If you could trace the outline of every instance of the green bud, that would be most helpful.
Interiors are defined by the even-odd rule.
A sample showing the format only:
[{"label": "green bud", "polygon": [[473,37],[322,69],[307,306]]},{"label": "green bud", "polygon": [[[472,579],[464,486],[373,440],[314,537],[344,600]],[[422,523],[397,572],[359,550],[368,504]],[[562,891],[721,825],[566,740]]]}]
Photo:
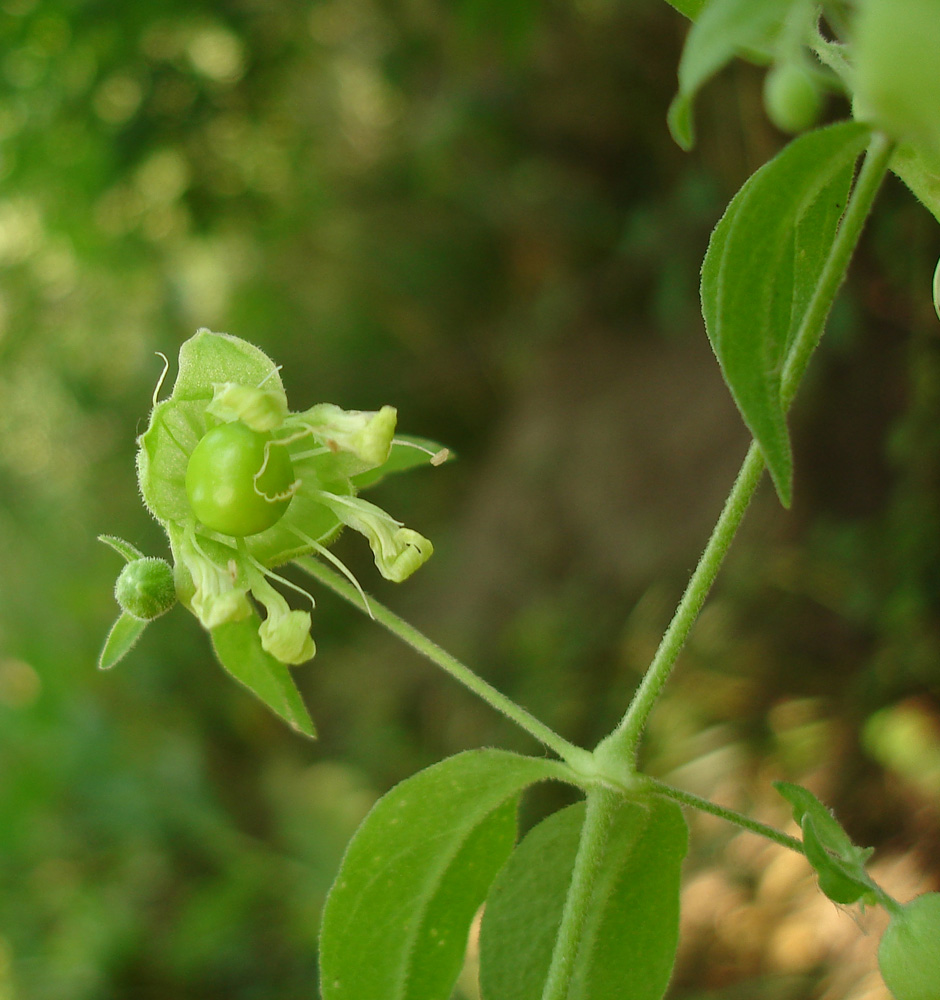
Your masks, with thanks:
[{"label": "green bud", "polygon": [[766,112],[772,123],[783,132],[794,134],[811,128],[818,122],[822,109],[822,100],[819,88],[808,69],[798,63],[784,63],[773,66],[765,77],[763,95]]},{"label": "green bud", "polygon": [[917,897],[893,915],[880,943],[878,954],[879,966],[885,982],[897,1000],[938,1000],[940,996],[940,893],[932,892]]},{"label": "green bud", "polygon": [[936,154],[940,151],[940,72],[937,67],[940,50],[940,6],[936,0],[864,0],[859,7],[855,28],[856,83],[857,115],[871,120],[893,138],[926,147]]},{"label": "green bud", "polygon": [[119,574],[115,586],[115,598],[123,611],[139,621],[151,621],[168,611],[177,601],[172,568],[165,560],[152,557],[142,557],[128,562]]}]

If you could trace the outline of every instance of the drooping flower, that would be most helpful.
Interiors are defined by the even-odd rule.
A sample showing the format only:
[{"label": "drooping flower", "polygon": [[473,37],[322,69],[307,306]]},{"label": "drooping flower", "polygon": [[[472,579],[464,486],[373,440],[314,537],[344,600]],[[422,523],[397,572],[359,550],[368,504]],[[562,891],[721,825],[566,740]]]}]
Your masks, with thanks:
[{"label": "drooping flower", "polygon": [[[210,633],[224,667],[285,715],[245,672],[252,661],[264,663],[280,687],[289,675],[271,664],[299,664],[315,655],[308,610],[292,610],[272,581],[298,589],[275,573],[276,567],[305,555],[320,554],[338,562],[325,548],[345,525],[366,536],[382,577],[400,583],[431,557],[432,543],[357,494],[388,471],[399,471],[429,461],[438,465],[447,453],[431,442],[396,436],[397,410],[387,405],[376,411],[349,411],[325,402],[299,412],[290,412],[278,368],[262,351],[239,338],[202,329],[180,347],[178,376],[170,396],[157,402],[158,386],[148,428],[138,439],[137,476],[143,501],[168,534],[176,595]],[[112,666],[129,647],[103,652],[101,666]],[[128,561],[140,555],[129,545],[108,540]],[[266,611],[262,622],[250,598]]]}]

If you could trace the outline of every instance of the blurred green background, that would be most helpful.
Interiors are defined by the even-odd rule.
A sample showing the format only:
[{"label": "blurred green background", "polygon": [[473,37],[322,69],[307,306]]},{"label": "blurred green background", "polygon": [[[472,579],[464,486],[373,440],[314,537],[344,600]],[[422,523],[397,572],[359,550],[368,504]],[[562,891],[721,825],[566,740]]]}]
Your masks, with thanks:
[{"label": "blurred green background", "polygon": [[[272,1000],[315,997],[317,916],[346,841],[375,798],[396,781],[449,753],[485,744],[539,752],[526,738],[330,593],[316,593],[317,659],[295,672],[322,735],[316,744],[297,737],[222,674],[196,621],[179,608],[150,628],[133,654],[109,675],[94,666],[115,611],[111,590],[120,560],[94,538],[108,531],[160,556],[166,544],[138,500],[132,462],[162,362],[200,325],[254,341],[279,362],[295,409],[326,400],[354,409],[396,404],[402,430],[447,442],[461,461],[384,483],[376,500],[436,543],[436,557],[403,588],[379,580],[361,538],[343,536],[336,549],[370,590],[570,738],[591,743],[613,726],[641,674],[709,530],[747,443],[705,341],[695,290],[709,231],[736,188],[784,143],[762,116],[759,70],[738,64],[709,86],[699,103],[699,149],[686,156],[671,141],[664,122],[686,23],[662,2],[492,0],[142,1],[2,0],[0,33],[0,1000]],[[781,826],[789,817],[769,785],[775,777],[806,783],[832,804],[858,842],[879,846],[875,872],[901,898],[938,886],[940,834],[940,333],[929,299],[929,278],[940,248],[936,222],[894,181],[886,187],[796,414],[797,501],[787,514],[765,488],[651,725],[644,753],[650,772]],[[880,915],[852,918],[821,898],[803,861],[709,819],[694,819],[683,934],[672,998],[884,998],[873,960]],[[525,805],[524,825],[564,800],[559,790],[541,789]],[[473,942],[458,997],[473,998]]]}]

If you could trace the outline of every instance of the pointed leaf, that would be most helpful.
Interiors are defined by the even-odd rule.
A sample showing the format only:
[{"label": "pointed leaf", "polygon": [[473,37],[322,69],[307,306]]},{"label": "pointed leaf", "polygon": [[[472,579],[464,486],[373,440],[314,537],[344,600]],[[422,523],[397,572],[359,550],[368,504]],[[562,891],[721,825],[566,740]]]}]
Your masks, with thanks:
[{"label": "pointed leaf", "polygon": [[[603,871],[595,886],[567,1000],[592,1000],[621,997],[631,1000],[660,1000],[670,980],[677,946],[681,863],[687,849],[687,828],[679,806],[660,798],[644,803],[624,802],[615,814],[606,844]],[[583,802],[551,815],[526,836],[498,877],[488,897],[481,930],[481,984],[484,1000],[538,1000],[542,994],[574,864],[585,813]]]},{"label": "pointed leaf", "polygon": [[99,658],[98,669],[109,669],[122,659],[134,646],[148,623],[123,612],[116,620],[110,630]]},{"label": "pointed leaf", "polygon": [[808,860],[816,872],[820,889],[824,894],[835,902],[845,905],[853,903],[871,891],[872,886],[863,866],[857,862],[849,860],[844,856],[831,853],[824,847],[812,815],[808,814],[803,818],[802,825],[804,850]]},{"label": "pointed leaf", "polygon": [[106,544],[119,554],[128,562],[145,557],[135,546],[115,536],[103,534],[98,536],[98,540]]},{"label": "pointed leaf", "polygon": [[737,193],[712,234],[702,271],[701,298],[707,333],[738,408],[762,451],[782,503],[788,507],[792,493],[792,458],[781,394],[781,375],[789,347],[805,313],[844,210],[854,165],[868,137],[868,127],[854,123],[842,123],[802,135],[756,172]]},{"label": "pointed leaf", "polygon": [[179,354],[179,370],[171,396],[177,400],[213,399],[215,385],[228,382],[265,389],[278,397],[286,411],[287,403],[278,368],[271,359],[258,348],[242,339],[203,328],[182,344]]},{"label": "pointed leaf", "polygon": [[[745,49],[752,53],[771,46],[790,8],[796,0],[710,0],[690,30],[679,64],[679,91],[669,109],[668,124],[675,140],[684,149],[689,150],[694,145],[694,132],[692,120],[692,103],[700,87],[736,55]],[[682,8],[694,6],[685,3],[679,9],[686,13]]]},{"label": "pointed leaf", "polygon": [[843,904],[853,903],[870,891],[873,886],[864,866],[873,849],[857,847],[831,812],[813,793],[801,786],[786,782],[774,782],[775,789],[793,806],[794,820],[802,827],[805,856],[817,873],[820,889],[835,902]]},{"label": "pointed leaf", "polygon": [[288,667],[263,650],[258,630],[261,621],[257,615],[239,621],[226,623],[211,629],[212,643],[219,661],[230,675],[247,688],[294,729],[304,735],[315,739],[316,731]]},{"label": "pointed leaf", "polygon": [[452,757],[417,774],[396,786],[377,803],[351,841],[324,909],[320,943],[321,989],[324,1000],[448,1000],[462,963],[470,924],[494,877],[512,849],[515,836],[515,813],[518,796],[527,785],[551,778],[565,778],[566,770],[556,763],[495,750],[475,750]]}]

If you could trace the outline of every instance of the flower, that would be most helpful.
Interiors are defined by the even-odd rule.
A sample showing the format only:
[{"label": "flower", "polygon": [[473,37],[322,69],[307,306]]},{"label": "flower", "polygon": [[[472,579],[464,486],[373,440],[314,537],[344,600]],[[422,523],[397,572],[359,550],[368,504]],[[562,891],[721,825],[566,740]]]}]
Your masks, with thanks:
[{"label": "flower", "polygon": [[[292,610],[272,581],[301,591],[313,607],[312,597],[274,572],[278,566],[310,554],[324,555],[351,577],[350,573],[326,547],[345,525],[367,537],[381,576],[396,582],[404,581],[434,552],[430,541],[357,494],[386,474],[429,461],[438,465],[448,454],[434,443],[396,435],[397,410],[387,405],[376,411],[350,411],[325,402],[300,412],[290,412],[277,366],[261,350],[236,337],[201,329],[181,346],[177,379],[168,398],[157,401],[162,382],[157,386],[149,426],[138,439],[137,474],[143,502],[168,534],[176,595],[210,633],[224,666],[268,701],[243,664],[231,662],[236,653],[246,661],[297,665],[315,655],[308,611]],[[132,547],[108,536],[110,544],[129,560],[140,555]],[[250,649],[244,645],[251,632],[226,626],[254,622]],[[250,599],[266,611],[263,622]],[[283,676],[275,670],[277,684],[283,687]],[[127,650],[111,641],[120,656]],[[107,665],[117,662],[112,649]]]}]

